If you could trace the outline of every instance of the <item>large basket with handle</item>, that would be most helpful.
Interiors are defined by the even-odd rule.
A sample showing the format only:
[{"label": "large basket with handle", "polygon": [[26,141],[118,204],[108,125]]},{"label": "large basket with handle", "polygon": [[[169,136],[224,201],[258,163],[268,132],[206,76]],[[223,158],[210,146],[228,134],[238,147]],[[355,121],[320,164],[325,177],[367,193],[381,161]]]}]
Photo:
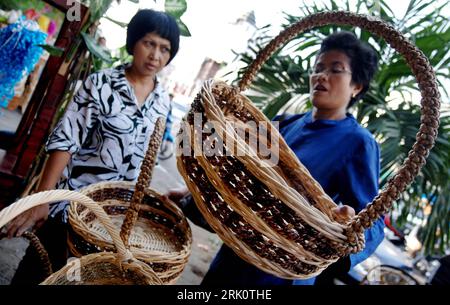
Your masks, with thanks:
[{"label": "large basket with handle", "polygon": [[[84,206],[92,212],[110,235],[113,242],[112,252],[105,252],[87,255],[71,261],[65,266],[48,277],[41,283],[47,285],[139,285],[162,284],[162,281],[149,265],[135,258],[122,241],[119,231],[105,212],[101,206],[94,202],[91,198],[76,192],[64,190],[54,190],[39,193],[28,196],[18,201],[4,209],[0,212],[0,228],[17,216],[29,209],[39,205],[64,200],[70,200]],[[41,251],[46,252],[42,248]]]},{"label": "large basket with handle", "polygon": [[[163,121],[158,119],[146,153],[136,185],[130,182],[103,182],[91,185],[78,191],[82,194],[88,196],[102,206],[120,232],[122,238],[136,258],[150,265],[164,284],[170,284],[176,282],[187,263],[191,250],[192,237],[189,225],[181,210],[172,202],[149,188],[153,167],[164,129]],[[68,244],[72,255],[79,256],[102,251],[111,251],[114,247],[113,241],[100,220],[92,212],[76,202],[72,202],[69,211],[69,220],[70,226]]]},{"label": "large basket with handle", "polygon": [[[283,31],[264,48],[246,70],[237,87],[233,87],[219,81],[207,81],[194,101],[191,109],[185,118],[177,138],[177,164],[199,209],[209,224],[232,250],[244,260],[267,272],[286,279],[308,278],[316,275],[341,257],[360,251],[364,248],[364,230],[372,226],[375,220],[391,208],[393,200],[397,199],[418,173],[434,143],[439,122],[440,97],[434,72],[424,54],[394,28],[383,21],[372,17],[346,12],[334,11],[314,14],[300,20]],[[399,170],[370,204],[352,219],[344,219],[335,214],[334,210],[337,206],[314,179],[263,114],[241,92],[248,88],[256,74],[266,60],[282,45],[304,31],[328,24],[357,26],[383,38],[405,58],[418,82],[422,97],[421,120],[415,143]],[[251,138],[256,135],[259,145],[275,154],[279,163],[274,163],[272,156],[252,146]],[[256,129],[249,126],[256,121]]]}]

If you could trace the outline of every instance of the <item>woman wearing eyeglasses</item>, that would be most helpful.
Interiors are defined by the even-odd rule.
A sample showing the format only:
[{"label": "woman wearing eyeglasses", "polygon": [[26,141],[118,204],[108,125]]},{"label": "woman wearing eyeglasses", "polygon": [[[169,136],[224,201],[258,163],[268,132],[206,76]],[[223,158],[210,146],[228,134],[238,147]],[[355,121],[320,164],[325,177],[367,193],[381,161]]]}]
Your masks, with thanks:
[{"label": "woman wearing eyeglasses", "polygon": [[[310,73],[310,99],[314,108],[308,113],[297,115],[287,115],[280,122],[280,132],[298,157],[335,203],[345,205],[341,208],[351,215],[360,211],[378,194],[379,165],[380,161],[378,145],[371,133],[359,124],[349,112],[350,107],[363,98],[376,71],[378,64],[377,54],[369,45],[359,40],[353,33],[342,31],[328,36],[322,43],[315,64]],[[384,238],[384,221],[380,218],[373,227],[365,232],[366,242],[365,249],[361,252],[342,259],[327,269],[315,279],[316,284],[330,283],[335,276],[343,274],[372,254]],[[295,284],[310,283],[315,280],[307,281],[297,280]]]},{"label": "woman wearing eyeglasses", "polygon": [[[310,96],[313,106],[312,110],[304,114],[279,116],[273,120],[280,121],[280,132],[290,147],[331,198],[340,205],[335,212],[349,219],[365,207],[378,194],[379,162],[379,147],[373,136],[366,129],[362,127],[348,111],[351,106],[363,97],[377,68],[377,54],[372,48],[358,39],[351,32],[338,32],[327,37],[322,43],[313,69],[310,75]],[[223,245],[213,261],[202,283],[204,285],[255,285],[328,284],[336,275],[348,273],[349,269],[362,261],[372,254],[384,238],[384,221],[380,218],[373,227],[365,232],[366,246],[362,252],[343,258],[328,268],[317,278],[293,281],[282,279],[266,273],[239,258],[231,249]],[[181,204],[186,215],[196,223],[208,229],[191,198],[185,197]],[[168,197],[175,201],[181,197],[182,192],[169,192]]]}]

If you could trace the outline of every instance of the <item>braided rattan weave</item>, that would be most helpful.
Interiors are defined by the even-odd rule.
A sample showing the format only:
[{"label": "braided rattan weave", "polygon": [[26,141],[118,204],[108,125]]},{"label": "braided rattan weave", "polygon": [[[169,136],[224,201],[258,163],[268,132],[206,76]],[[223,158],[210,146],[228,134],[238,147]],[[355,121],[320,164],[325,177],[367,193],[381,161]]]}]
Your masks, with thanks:
[{"label": "braided rattan weave", "polygon": [[[294,24],[282,32],[263,49],[249,67],[236,88],[219,81],[207,81],[195,100],[190,111],[183,121],[182,128],[177,138],[177,164],[201,212],[210,225],[230,248],[244,260],[267,272],[286,279],[307,278],[317,275],[339,258],[362,250],[364,246],[364,229],[371,227],[374,221],[391,208],[392,204],[408,186],[424,164],[429,151],[433,147],[439,122],[440,97],[434,72],[426,57],[398,31],[383,21],[364,15],[335,11],[310,15]],[[417,80],[422,96],[422,117],[415,144],[401,167],[373,202],[352,219],[340,219],[333,211],[337,206],[314,179],[263,114],[240,92],[248,88],[260,67],[278,48],[303,31],[328,24],[357,26],[385,39],[387,43],[403,55]],[[250,141],[252,133],[258,135],[258,142],[263,144],[263,148],[270,149],[274,144],[275,163],[259,150],[253,149]],[[240,133],[238,129],[245,130],[252,122],[256,122],[259,130],[248,128],[248,132]],[[207,127],[206,123],[213,123],[214,129]],[[226,127],[231,122],[235,128]]]},{"label": "braided rattan weave", "polygon": [[28,239],[30,243],[28,246],[33,248],[42,266],[43,275],[41,275],[45,278],[46,278],[52,274],[53,272],[51,261],[45,248],[37,236],[33,233],[29,231],[27,231],[22,234],[22,237]]}]

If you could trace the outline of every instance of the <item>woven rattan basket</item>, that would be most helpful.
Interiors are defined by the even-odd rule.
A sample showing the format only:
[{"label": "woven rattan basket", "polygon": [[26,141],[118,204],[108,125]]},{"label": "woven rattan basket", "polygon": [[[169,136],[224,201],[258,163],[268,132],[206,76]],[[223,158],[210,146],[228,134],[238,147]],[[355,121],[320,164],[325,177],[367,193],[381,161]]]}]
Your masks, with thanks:
[{"label": "woven rattan basket", "polygon": [[[391,208],[392,204],[411,182],[423,165],[436,137],[439,120],[440,98],[434,73],[426,57],[396,29],[382,21],[368,16],[336,11],[314,14],[302,19],[282,32],[265,47],[251,64],[236,88],[222,82],[207,81],[194,101],[190,111],[185,118],[177,138],[177,165],[187,184],[199,209],[209,224],[232,250],[244,260],[267,272],[286,279],[307,278],[317,275],[341,257],[360,251],[364,248],[364,230],[372,226],[373,222]],[[248,88],[255,75],[262,65],[278,48],[303,31],[328,24],[347,25],[359,27],[381,37],[405,58],[419,84],[422,96],[422,117],[415,144],[401,167],[373,202],[352,219],[340,219],[333,211],[337,206],[314,179],[263,114],[241,92]],[[258,123],[258,143],[269,150],[274,144],[277,163],[259,150],[254,150],[250,142],[252,131],[244,133],[238,131],[249,126],[252,121]],[[234,128],[227,128],[227,123],[233,123]],[[213,124],[214,129],[207,127],[207,123]],[[220,143],[224,148],[218,149]]]},{"label": "woven rattan basket", "polygon": [[17,216],[29,209],[39,205],[64,200],[71,200],[87,207],[103,225],[110,235],[114,245],[113,249],[116,252],[105,252],[83,256],[81,258],[73,260],[64,267],[48,277],[42,284],[49,285],[126,285],[149,284],[162,284],[162,282],[149,265],[136,259],[125,246],[121,239],[119,232],[103,209],[91,199],[86,196],[76,192],[64,190],[55,190],[38,193],[28,196],[18,201],[4,209],[0,212],[0,228]]},{"label": "woven rattan basket", "polygon": [[[130,182],[105,182],[94,184],[78,191],[91,198],[102,206],[111,219],[117,229],[121,227],[121,236],[124,242],[136,258],[150,265],[164,284],[171,284],[176,282],[187,264],[191,249],[192,237],[189,225],[181,210],[173,203],[147,187],[150,182],[154,163],[164,130],[164,125],[162,121],[158,120],[145,157],[136,186]],[[69,211],[70,230],[68,240],[69,249],[73,255],[79,256],[102,251],[111,251],[114,246],[112,239],[98,218],[76,202],[72,202]]]}]

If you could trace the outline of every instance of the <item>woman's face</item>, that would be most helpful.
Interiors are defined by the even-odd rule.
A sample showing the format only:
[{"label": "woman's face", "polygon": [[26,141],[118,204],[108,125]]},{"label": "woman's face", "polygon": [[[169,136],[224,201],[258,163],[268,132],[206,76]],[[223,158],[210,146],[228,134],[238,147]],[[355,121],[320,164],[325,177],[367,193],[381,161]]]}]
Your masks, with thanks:
[{"label": "woman's face", "polygon": [[352,74],[350,60],[348,56],[341,51],[335,50],[330,50],[319,55],[310,77],[310,94],[313,105],[319,110],[330,111],[346,111],[347,106],[352,96],[358,94],[361,90],[363,86],[352,83]]},{"label": "woman's face", "polygon": [[168,62],[170,58],[170,54],[171,46],[170,41],[164,38],[153,32],[147,34],[138,41],[136,43],[134,47],[133,54],[133,65],[141,75],[146,76],[154,76],[164,68]]}]

